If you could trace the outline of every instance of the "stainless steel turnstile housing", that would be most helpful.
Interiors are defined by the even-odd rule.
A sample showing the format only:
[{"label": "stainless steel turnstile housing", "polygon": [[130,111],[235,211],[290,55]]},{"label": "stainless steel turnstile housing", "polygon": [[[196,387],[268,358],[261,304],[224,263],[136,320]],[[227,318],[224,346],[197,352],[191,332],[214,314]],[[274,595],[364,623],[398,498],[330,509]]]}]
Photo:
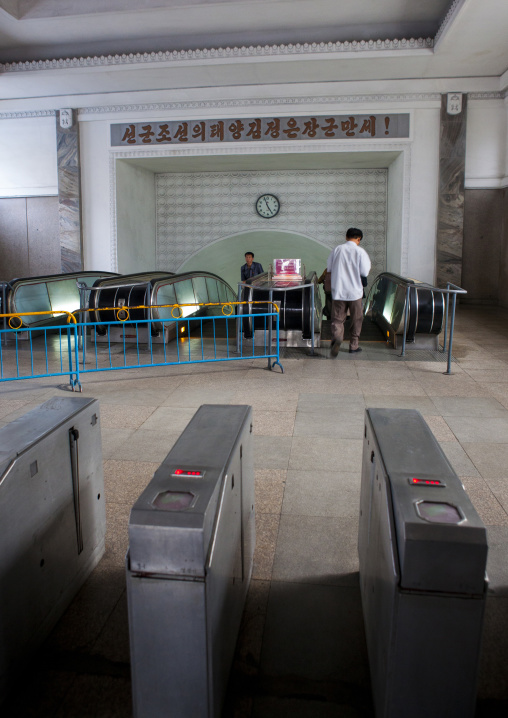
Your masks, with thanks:
[{"label": "stainless steel turnstile housing", "polygon": [[222,705],[251,574],[255,539],[252,428],[252,411],[250,406],[203,405],[196,413],[132,509],[129,525],[129,550],[127,556],[127,585],[134,715],[138,718],[195,718],[219,716]]},{"label": "stainless steel turnstile housing", "polygon": [[473,507],[460,481],[419,412],[411,410],[367,409],[366,414],[361,491],[359,539],[360,582],[376,718],[442,718],[474,716],[478,666],[487,583],[486,578],[487,544],[485,527]]},{"label": "stainless steel turnstile housing", "polygon": [[0,429],[0,681],[1,699],[7,693],[10,679],[29,655],[49,633],[104,552],[105,526],[105,503],[98,401],[92,398],[72,397],[52,399]]}]

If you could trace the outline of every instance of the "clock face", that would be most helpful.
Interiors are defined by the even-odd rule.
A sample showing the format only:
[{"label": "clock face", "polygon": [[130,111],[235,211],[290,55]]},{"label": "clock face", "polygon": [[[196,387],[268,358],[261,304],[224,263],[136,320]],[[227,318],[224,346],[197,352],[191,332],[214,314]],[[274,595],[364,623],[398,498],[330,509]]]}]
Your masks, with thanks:
[{"label": "clock face", "polygon": [[256,206],[256,210],[261,217],[266,218],[270,218],[274,217],[278,214],[280,207],[280,203],[278,199],[275,195],[269,194],[264,194],[257,199]]}]

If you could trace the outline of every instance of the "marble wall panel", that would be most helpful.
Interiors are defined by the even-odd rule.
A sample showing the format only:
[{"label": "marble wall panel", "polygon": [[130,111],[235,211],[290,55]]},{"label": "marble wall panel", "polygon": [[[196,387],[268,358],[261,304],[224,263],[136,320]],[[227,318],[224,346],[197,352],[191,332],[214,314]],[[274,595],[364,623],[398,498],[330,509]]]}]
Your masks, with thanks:
[{"label": "marble wall panel", "polygon": [[81,215],[80,159],[79,152],[79,125],[75,111],[73,111],[73,125],[69,128],[61,128],[60,123],[60,112],[56,116],[59,202],[59,216],[61,259],[61,272],[68,272],[83,270],[82,249]]},{"label": "marble wall panel", "polygon": [[34,276],[60,272],[60,252],[58,206],[58,198],[53,196],[47,197],[0,198],[0,279],[10,280],[16,277]]},{"label": "marble wall panel", "polygon": [[27,198],[27,220],[29,253],[28,258],[28,275],[33,276],[59,273],[61,268],[59,229],[59,204],[58,197],[33,197]]},{"label": "marble wall panel", "polygon": [[17,276],[25,276],[28,271],[28,250],[27,219],[26,198],[1,198],[0,203],[0,279],[7,281]]},{"label": "marble wall panel", "polygon": [[462,95],[462,111],[456,115],[448,115],[447,110],[447,95],[442,95],[439,159],[440,174],[439,179],[438,218],[436,252],[436,283],[441,286],[451,282],[460,286],[462,281],[462,262],[464,211],[464,187],[467,109],[467,95]]},{"label": "marble wall panel", "polygon": [[508,308],[508,188],[504,188],[502,191],[502,214],[501,237],[500,264],[499,289],[499,304],[504,307]]}]

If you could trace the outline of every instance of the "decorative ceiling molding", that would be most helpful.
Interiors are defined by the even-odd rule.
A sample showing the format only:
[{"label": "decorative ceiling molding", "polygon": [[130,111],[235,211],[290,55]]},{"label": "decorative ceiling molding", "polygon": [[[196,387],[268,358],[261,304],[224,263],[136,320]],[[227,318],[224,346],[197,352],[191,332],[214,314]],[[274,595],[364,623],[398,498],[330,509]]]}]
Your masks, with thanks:
[{"label": "decorative ceiling molding", "polygon": [[37,111],[29,111],[7,112],[0,112],[0,119],[19,119],[35,117],[55,116],[56,110],[41,110]]},{"label": "decorative ceiling molding", "polygon": [[392,103],[397,102],[422,102],[441,101],[441,93],[401,93],[399,94],[390,94],[319,96],[291,97],[281,98],[249,98],[243,99],[186,101],[178,102],[99,106],[79,108],[78,114],[82,115],[93,114],[141,112],[163,112],[179,110],[199,109],[232,108],[238,107],[243,109],[254,106],[279,106],[283,105],[294,106],[309,104],[337,104],[366,103],[370,105],[374,102]]},{"label": "decorative ceiling molding", "polygon": [[[148,112],[161,112],[196,109],[240,108],[266,106],[279,106],[283,105],[294,106],[309,104],[333,104],[337,105],[350,104],[395,103],[441,102],[441,93],[399,93],[397,94],[377,94],[291,97],[281,98],[253,98],[242,100],[215,100],[141,104],[115,105],[84,107],[78,109],[78,115],[119,113]],[[18,119],[38,117],[54,116],[57,109],[51,110],[0,112],[0,120],[7,119]],[[474,92],[468,93],[469,100],[478,100],[506,99],[508,95],[508,90],[503,92]]]},{"label": "decorative ceiling molding", "polygon": [[498,99],[502,99],[506,96],[506,92],[499,92],[494,91],[490,92],[472,92],[468,93],[468,100],[483,100]]},{"label": "decorative ceiling molding", "polygon": [[67,58],[9,63],[0,64],[0,72],[19,72],[104,66],[163,63],[186,61],[194,61],[265,57],[296,56],[302,55],[358,53],[375,54],[386,52],[432,50],[434,43],[433,37],[423,38],[349,41],[339,42],[303,43],[240,47],[234,47],[143,53],[136,53]]},{"label": "decorative ceiling molding", "polygon": [[454,0],[450,7],[445,17],[442,22],[434,39],[434,45],[437,45],[440,40],[449,29],[455,18],[458,13],[466,0]]}]

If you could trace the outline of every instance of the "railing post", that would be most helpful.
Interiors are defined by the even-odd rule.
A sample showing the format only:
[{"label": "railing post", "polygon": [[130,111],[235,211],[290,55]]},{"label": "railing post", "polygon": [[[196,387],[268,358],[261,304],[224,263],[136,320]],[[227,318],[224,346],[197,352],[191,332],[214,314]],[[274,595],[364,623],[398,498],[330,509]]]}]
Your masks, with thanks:
[{"label": "railing post", "polygon": [[448,351],[447,368],[446,372],[443,374],[451,374],[452,347],[453,341],[454,324],[456,304],[456,294],[457,293],[453,292],[452,303],[452,309],[450,329],[450,334]]},{"label": "railing post", "polygon": [[[272,321],[273,317],[271,316],[269,318],[268,338],[269,344],[269,350],[267,353],[270,355],[272,351]],[[269,301],[271,302],[270,307],[271,307],[270,311],[273,312],[273,290],[271,289],[269,293]],[[271,357],[269,355],[268,360],[268,368],[271,369],[272,367]],[[253,330],[254,332],[254,325]]]},{"label": "railing post", "polygon": [[315,287],[314,283],[311,283],[311,355],[315,355],[314,348],[314,341],[315,319],[315,296],[314,291],[315,293]]},{"label": "railing post", "polygon": [[445,322],[444,331],[443,352],[446,352],[447,344],[448,323],[449,311],[449,296],[450,282],[447,283],[446,299]]},{"label": "railing post", "polygon": [[[2,283],[2,313],[6,315],[6,306],[5,308],[6,298],[5,283]],[[5,331],[7,327],[6,321],[6,317],[4,315],[3,320],[3,326],[4,332],[2,335],[1,343],[5,345],[7,337]]]},{"label": "railing post", "polygon": [[410,285],[408,284],[406,288],[406,296],[404,312],[404,324],[402,344],[402,350],[400,356],[405,356],[406,343],[406,339],[408,319],[409,310],[410,294]]},{"label": "railing post", "polygon": [[[79,379],[79,365],[78,326],[74,324],[67,325],[68,352],[69,366],[69,375],[71,388],[74,392],[76,385],[81,392],[81,385]],[[74,336],[74,348],[72,348],[71,335],[71,329]],[[74,354],[75,369],[73,366],[73,352]]]},{"label": "railing post", "polygon": [[[240,353],[240,337],[242,325],[243,313],[243,305],[239,304],[238,309],[239,318],[237,320],[236,343],[236,349],[237,353]],[[242,302],[242,294],[241,283],[238,283],[238,302]]]}]

